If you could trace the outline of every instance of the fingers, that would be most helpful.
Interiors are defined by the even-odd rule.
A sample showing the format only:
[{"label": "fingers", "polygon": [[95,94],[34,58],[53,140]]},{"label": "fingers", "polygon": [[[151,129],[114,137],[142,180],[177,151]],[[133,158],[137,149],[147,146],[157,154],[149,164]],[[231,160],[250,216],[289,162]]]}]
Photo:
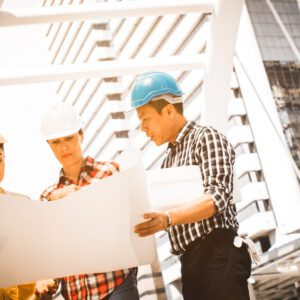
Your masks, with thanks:
[{"label": "fingers", "polygon": [[39,299],[45,300],[53,298],[50,296],[55,293],[57,290],[59,285],[59,281],[55,281],[52,279],[50,279],[48,280],[37,281],[36,284],[35,290],[34,292],[35,294],[38,298]]},{"label": "fingers", "polygon": [[52,300],[52,295],[46,295],[48,294],[43,295],[39,295],[35,294],[36,298],[35,296],[33,299],[46,300]]},{"label": "fingers", "polygon": [[77,185],[73,184],[70,185],[65,187],[61,189],[63,192],[65,196],[66,196],[71,193],[79,190],[81,188]]},{"label": "fingers", "polygon": [[134,232],[140,236],[140,237],[144,237],[153,234],[162,230],[166,229],[166,223],[164,219],[165,217],[164,213],[152,212],[151,213],[147,213],[143,215],[144,218],[149,220],[148,221],[137,224],[134,228]]},{"label": "fingers", "polygon": [[136,233],[140,233],[150,230],[155,229],[155,228],[159,229],[159,223],[157,221],[151,220],[153,221],[150,221],[146,223],[139,224],[135,227],[135,231]]},{"label": "fingers", "polygon": [[161,230],[160,228],[156,226],[151,226],[153,227],[147,227],[149,228],[142,229],[137,232],[135,232],[139,235],[137,236],[144,237],[157,233],[155,232],[159,232]]},{"label": "fingers", "polygon": [[50,196],[50,200],[52,201],[61,199],[61,198],[65,197],[71,193],[74,192],[78,191],[80,188],[80,186],[73,184],[66,186],[53,191]]}]

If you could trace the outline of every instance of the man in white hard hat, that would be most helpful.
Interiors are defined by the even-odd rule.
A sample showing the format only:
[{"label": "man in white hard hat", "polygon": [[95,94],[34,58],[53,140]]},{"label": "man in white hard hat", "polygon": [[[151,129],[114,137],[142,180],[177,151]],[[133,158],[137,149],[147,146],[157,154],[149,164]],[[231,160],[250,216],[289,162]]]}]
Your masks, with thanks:
[{"label": "man in white hard hat", "polygon": [[[118,164],[114,162],[98,162],[90,157],[84,158],[81,146],[83,139],[82,123],[77,113],[73,107],[65,103],[57,103],[45,113],[42,119],[42,132],[56,158],[62,166],[57,183],[47,188],[41,195],[41,200],[53,201],[57,200],[82,187],[98,180],[100,180],[117,172],[119,168]],[[50,295],[56,292],[59,282],[62,286],[62,294],[65,299],[74,299],[92,300],[96,299],[115,300],[135,300],[139,299],[136,280],[137,268],[132,268],[104,273],[75,275],[58,279],[49,280],[37,282],[36,294],[41,297]],[[95,238],[102,238],[97,236],[97,232],[95,230]],[[91,228],[91,231],[96,229]]]},{"label": "man in white hard hat", "polygon": [[[13,286],[5,288],[0,288],[0,299],[3,300],[12,300],[25,299],[32,300],[36,299],[35,294],[34,296],[35,283],[30,283],[28,284],[24,284],[16,286]],[[0,184],[4,178],[5,172],[5,161],[4,144],[7,142],[4,136],[0,134]],[[1,200],[1,195],[6,194],[7,194],[20,197],[21,198],[19,199],[26,198],[26,196],[16,193],[10,192],[0,186],[0,198]]]}]

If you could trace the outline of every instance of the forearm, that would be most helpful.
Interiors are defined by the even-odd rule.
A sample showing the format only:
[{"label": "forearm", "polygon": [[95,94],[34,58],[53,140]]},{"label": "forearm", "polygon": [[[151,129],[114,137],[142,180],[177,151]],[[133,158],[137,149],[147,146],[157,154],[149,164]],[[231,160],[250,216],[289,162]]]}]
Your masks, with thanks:
[{"label": "forearm", "polygon": [[213,199],[209,194],[203,194],[203,196],[197,201],[177,208],[171,209],[168,212],[171,218],[172,226],[191,223],[203,220],[211,217],[217,213],[217,208]]},{"label": "forearm", "polygon": [[[147,236],[155,233],[162,230],[166,230],[169,225],[175,226],[176,225],[192,223],[206,219],[216,214],[217,212],[217,208],[212,197],[208,194],[204,194],[199,200],[192,203],[175,208],[168,211],[152,212],[144,214],[143,218],[147,220],[138,224],[134,227],[134,232],[141,237]],[[170,217],[169,219],[168,214]]]}]

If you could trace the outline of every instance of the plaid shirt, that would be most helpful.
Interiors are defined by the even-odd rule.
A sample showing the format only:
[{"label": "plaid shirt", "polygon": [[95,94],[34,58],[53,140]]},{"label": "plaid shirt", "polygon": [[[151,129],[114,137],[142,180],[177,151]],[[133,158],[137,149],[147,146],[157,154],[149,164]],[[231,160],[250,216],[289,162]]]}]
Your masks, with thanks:
[{"label": "plaid shirt", "polygon": [[166,157],[162,163],[162,168],[166,168],[193,165],[199,165],[204,187],[204,192],[211,195],[217,208],[217,214],[209,218],[198,222],[170,227],[168,231],[173,253],[178,255],[184,253],[188,245],[196,239],[200,237],[208,234],[215,228],[226,228],[236,230],[238,229],[238,223],[236,219],[236,210],[235,206],[232,202],[233,198],[233,167],[235,156],[233,148],[224,136],[213,128],[200,126],[194,122],[188,122],[181,131],[176,140],[175,144],[169,144]]},{"label": "plaid shirt", "polygon": [[[66,277],[60,279],[62,283],[62,293],[65,299],[79,300],[96,300],[104,298],[120,285],[124,282],[130,271],[130,269],[126,269],[105,273],[85,274]],[[114,162],[97,162],[90,157],[87,157],[79,175],[79,186],[84,186],[90,184],[113,174],[119,170],[119,166]],[[49,200],[51,193],[56,190],[65,186],[72,184],[73,182],[64,175],[63,170],[61,170],[60,175],[59,182],[51,186],[44,191],[41,196],[41,200]]]}]

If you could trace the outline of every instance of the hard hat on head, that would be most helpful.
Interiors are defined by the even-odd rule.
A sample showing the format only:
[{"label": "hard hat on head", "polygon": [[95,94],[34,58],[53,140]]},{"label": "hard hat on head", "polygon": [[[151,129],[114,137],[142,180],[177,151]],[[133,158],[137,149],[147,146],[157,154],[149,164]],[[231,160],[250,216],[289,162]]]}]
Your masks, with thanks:
[{"label": "hard hat on head", "polygon": [[4,144],[7,143],[7,140],[4,135],[0,134],[0,144]]},{"label": "hard hat on head", "polygon": [[131,93],[131,108],[135,109],[148,103],[152,100],[157,100],[157,97],[166,94],[174,96],[166,99],[165,100],[172,104],[178,103],[182,103],[182,91],[177,82],[173,77],[166,73],[153,71],[151,72],[147,72],[139,76],[136,81]]},{"label": "hard hat on head", "polygon": [[43,137],[47,140],[58,138],[74,134],[82,128],[83,124],[79,116],[74,107],[66,103],[61,102],[57,102],[52,106],[43,114],[41,124],[41,129]]}]

